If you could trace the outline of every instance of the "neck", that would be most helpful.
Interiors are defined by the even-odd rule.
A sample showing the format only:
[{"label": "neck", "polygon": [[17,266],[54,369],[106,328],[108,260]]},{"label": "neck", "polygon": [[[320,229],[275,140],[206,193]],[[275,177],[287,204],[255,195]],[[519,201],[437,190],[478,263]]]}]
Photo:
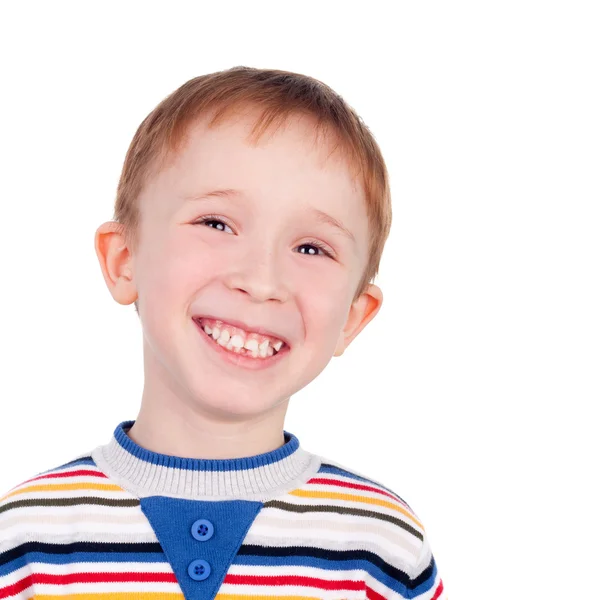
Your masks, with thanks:
[{"label": "neck", "polygon": [[232,459],[260,454],[274,450],[284,444],[283,427],[283,419],[272,419],[250,422],[216,423],[196,416],[187,418],[175,412],[158,410],[146,410],[142,408],[127,436],[140,446],[157,453],[190,458],[207,459]]},{"label": "neck", "polygon": [[[274,450],[284,444],[283,432],[284,422],[290,398],[272,401],[270,406],[261,406],[258,401],[217,400],[210,398],[190,397],[183,389],[179,389],[149,351],[145,348],[145,380],[140,410],[132,428],[128,431],[128,436],[142,447],[158,453],[191,458],[214,459],[231,459],[255,455]],[[254,405],[255,413],[249,411]]]}]

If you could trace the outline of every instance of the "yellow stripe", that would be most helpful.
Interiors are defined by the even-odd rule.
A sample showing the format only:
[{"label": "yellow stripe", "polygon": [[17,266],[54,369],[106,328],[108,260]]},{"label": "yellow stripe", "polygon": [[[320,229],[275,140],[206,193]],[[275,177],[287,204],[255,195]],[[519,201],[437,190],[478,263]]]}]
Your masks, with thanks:
[{"label": "yellow stripe", "polygon": [[424,526],[408,511],[397,504],[380,499],[344,493],[340,493],[320,491],[314,491],[294,490],[288,493],[299,497],[314,498],[325,498],[332,499],[353,501],[382,506],[392,509],[403,514],[421,528]]},{"label": "yellow stripe", "polygon": [[58,597],[62,600],[130,600],[133,598],[136,600],[185,600],[185,595],[178,593],[143,592],[135,591],[137,592],[122,592],[118,593],[114,592],[83,594],[60,594],[54,595],[38,594],[31,596],[31,600],[57,600]]},{"label": "yellow stripe", "polygon": [[74,483],[72,484],[56,484],[34,485],[19,489],[4,496],[2,499],[11,497],[18,494],[42,491],[69,491],[90,490],[113,491],[124,491],[121,487],[116,485],[110,484],[82,483]]},{"label": "yellow stripe", "polygon": [[283,595],[280,593],[266,596],[232,594],[218,594],[213,598],[216,600],[281,600],[322,600],[322,597],[302,596]]},{"label": "yellow stripe", "polygon": [[[135,591],[137,592],[122,592],[118,593],[114,592],[101,593],[60,595],[61,600],[131,600],[133,597],[136,600],[185,600],[185,595],[177,593],[143,592]],[[322,597],[282,595],[278,593],[271,595],[252,595],[230,594],[218,594],[213,598],[217,600],[322,600]],[[43,595],[37,594],[31,597],[31,600],[55,600],[60,596],[54,595]]]}]

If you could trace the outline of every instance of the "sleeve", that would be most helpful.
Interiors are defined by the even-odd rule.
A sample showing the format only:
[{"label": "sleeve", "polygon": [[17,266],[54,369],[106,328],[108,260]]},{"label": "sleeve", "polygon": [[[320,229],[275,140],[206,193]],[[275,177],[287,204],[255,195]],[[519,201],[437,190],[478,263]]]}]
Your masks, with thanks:
[{"label": "sleeve", "polygon": [[410,598],[417,600],[448,600],[446,593],[435,559],[433,555],[428,537],[424,535],[421,551],[409,584]]},{"label": "sleeve", "polygon": [[[27,521],[31,522],[32,516],[25,519],[21,516],[21,512],[27,513],[27,501],[13,502],[11,492],[19,486],[15,486],[0,496],[0,599],[23,600],[30,598],[34,595],[33,587],[33,575],[31,566],[28,561],[27,546]],[[24,511],[19,510],[19,504],[24,504]]]},{"label": "sleeve", "polygon": [[12,600],[24,600],[32,597],[32,574],[30,566],[27,561],[25,552],[23,552],[23,545],[16,541],[5,539],[0,529],[0,598],[9,598]]}]

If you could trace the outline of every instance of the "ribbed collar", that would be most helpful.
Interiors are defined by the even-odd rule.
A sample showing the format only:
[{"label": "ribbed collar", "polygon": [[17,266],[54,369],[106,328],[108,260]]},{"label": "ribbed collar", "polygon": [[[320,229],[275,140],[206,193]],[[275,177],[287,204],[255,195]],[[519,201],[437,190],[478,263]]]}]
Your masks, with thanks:
[{"label": "ribbed collar", "polygon": [[100,469],[125,489],[139,497],[159,495],[190,499],[216,500],[229,499],[244,499],[263,500],[286,492],[299,486],[317,472],[321,462],[320,457],[304,450],[296,436],[284,430],[284,444],[275,450],[254,456],[230,459],[200,459],[180,457],[153,452],[140,446],[127,435],[127,431],[134,425],[134,420],[120,422],[115,429],[109,442],[96,448],[91,455]]}]

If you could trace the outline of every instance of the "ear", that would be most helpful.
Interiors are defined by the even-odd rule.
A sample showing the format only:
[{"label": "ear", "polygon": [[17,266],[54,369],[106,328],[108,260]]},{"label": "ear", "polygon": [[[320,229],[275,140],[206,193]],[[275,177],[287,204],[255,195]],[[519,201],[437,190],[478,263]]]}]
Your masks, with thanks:
[{"label": "ear", "polygon": [[114,300],[123,305],[129,305],[137,299],[137,291],[133,279],[133,259],[125,240],[123,225],[114,221],[103,223],[95,232],[95,248],[104,279]]},{"label": "ear", "polygon": [[383,301],[383,297],[381,289],[377,286],[373,284],[369,284],[367,289],[351,306],[346,324],[340,335],[334,352],[334,356],[341,356],[351,342],[374,317],[380,309]]}]

